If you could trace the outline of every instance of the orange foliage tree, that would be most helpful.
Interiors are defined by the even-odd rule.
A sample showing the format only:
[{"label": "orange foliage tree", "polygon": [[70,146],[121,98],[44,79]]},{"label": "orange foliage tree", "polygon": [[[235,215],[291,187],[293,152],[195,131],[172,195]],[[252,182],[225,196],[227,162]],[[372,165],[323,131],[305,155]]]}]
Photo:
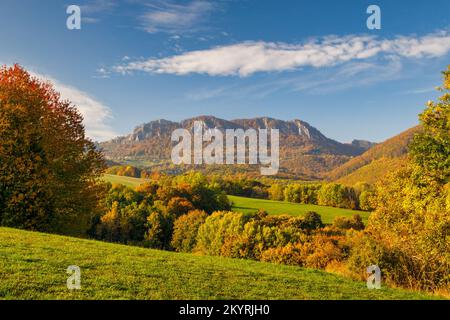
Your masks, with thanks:
[{"label": "orange foliage tree", "polygon": [[50,83],[41,81],[31,75],[20,66],[16,65],[12,67],[0,67],[0,225],[34,230],[72,234],[83,234],[87,228],[93,213],[97,210],[102,188],[98,182],[98,178],[104,170],[104,159],[96,149],[92,141],[86,138],[81,115],[69,101],[63,101]]}]

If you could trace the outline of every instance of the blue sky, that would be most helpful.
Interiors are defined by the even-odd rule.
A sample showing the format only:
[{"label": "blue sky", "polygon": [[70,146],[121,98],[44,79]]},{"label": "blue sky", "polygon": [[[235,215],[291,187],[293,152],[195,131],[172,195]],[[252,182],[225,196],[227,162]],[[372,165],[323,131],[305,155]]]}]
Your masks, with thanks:
[{"label": "blue sky", "polygon": [[[72,1],[48,0],[2,0],[0,4],[0,64],[20,63],[34,74],[52,80],[62,95],[77,104],[84,116],[88,134],[95,139],[101,140],[130,132],[138,124],[161,118],[177,121],[189,117],[205,114],[227,119],[262,116],[269,116],[286,120],[297,118],[308,122],[329,137],[344,142],[359,139],[381,141],[416,124],[418,114],[429,100],[439,96],[433,88],[441,83],[441,72],[450,62],[450,4],[449,0],[415,1],[313,1],[225,0],[221,1],[115,0]],[[67,30],[66,25],[66,9],[71,3],[81,6],[82,30]],[[371,3],[381,7],[381,30],[369,30],[366,26],[367,8]]]}]

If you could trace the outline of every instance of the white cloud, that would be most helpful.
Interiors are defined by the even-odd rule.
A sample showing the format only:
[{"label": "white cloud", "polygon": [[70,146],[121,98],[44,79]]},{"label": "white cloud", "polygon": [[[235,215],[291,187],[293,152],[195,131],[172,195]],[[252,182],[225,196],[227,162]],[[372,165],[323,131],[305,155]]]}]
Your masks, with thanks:
[{"label": "white cloud", "polygon": [[64,84],[49,76],[31,72],[32,75],[44,81],[50,81],[53,85],[56,91],[60,93],[62,99],[67,99],[77,108],[84,118],[83,122],[85,126],[87,136],[96,141],[102,141],[110,139],[119,135],[107,124],[112,117],[111,110],[105,105],[86,93],[72,86]]},{"label": "white cloud", "polygon": [[80,6],[81,10],[82,22],[85,23],[91,24],[100,22],[102,20],[98,16],[106,13],[110,13],[116,8],[118,4],[117,0],[93,0],[86,4]]},{"label": "white cloud", "polygon": [[141,16],[141,22],[143,27],[147,32],[152,33],[162,32],[176,34],[186,33],[196,31],[199,29],[201,24],[215,7],[212,2],[200,0],[195,0],[187,4],[178,4],[166,1],[159,1],[153,4],[148,5],[149,10]]},{"label": "white cloud", "polygon": [[402,36],[391,39],[382,39],[372,36],[349,36],[341,37],[331,36],[301,44],[293,44],[256,41],[251,41],[216,47],[210,49],[186,52],[182,54],[163,58],[152,58],[141,61],[133,61],[126,64],[115,66],[114,71],[125,73],[136,71],[182,75],[195,73],[213,76],[233,76],[237,75],[243,77],[259,72],[274,72],[294,70],[299,68],[308,66],[317,68],[331,66],[355,60],[362,60],[383,55],[394,57],[417,58],[425,58],[444,56],[450,51],[450,35],[446,32],[440,32],[419,37],[408,36]]}]

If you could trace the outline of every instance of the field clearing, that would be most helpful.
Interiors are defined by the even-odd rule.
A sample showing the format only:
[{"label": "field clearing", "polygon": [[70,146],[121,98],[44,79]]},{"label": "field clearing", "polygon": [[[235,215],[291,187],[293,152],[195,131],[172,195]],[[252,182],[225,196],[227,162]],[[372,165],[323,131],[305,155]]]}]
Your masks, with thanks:
[{"label": "field clearing", "polygon": [[275,215],[286,214],[295,216],[304,214],[309,211],[314,211],[320,214],[324,223],[332,223],[334,218],[339,216],[350,217],[358,213],[362,218],[363,222],[366,223],[370,213],[362,211],[330,207],[314,205],[293,203],[288,202],[259,199],[250,198],[235,196],[228,196],[233,203],[233,211],[237,211],[246,213],[249,212],[254,212],[262,208],[270,214]]},{"label": "field clearing", "polygon": [[[5,228],[0,228],[0,299],[371,299],[431,299],[436,297],[420,293],[384,287],[380,290],[369,290],[364,282],[350,280],[336,275],[316,270],[244,260],[176,253],[74,238]],[[65,271],[69,265],[78,265],[81,269],[81,290],[69,291],[66,286],[68,275]]]},{"label": "field clearing", "polygon": [[133,188],[145,182],[145,179],[131,177],[114,175],[112,174],[104,174],[103,179],[105,181],[112,183],[122,184],[128,187],[132,187]]}]

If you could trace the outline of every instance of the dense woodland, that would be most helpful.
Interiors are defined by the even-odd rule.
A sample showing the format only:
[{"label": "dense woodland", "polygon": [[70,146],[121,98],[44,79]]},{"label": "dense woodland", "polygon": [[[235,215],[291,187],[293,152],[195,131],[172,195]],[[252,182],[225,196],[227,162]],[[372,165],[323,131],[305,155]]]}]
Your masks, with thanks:
[{"label": "dense woodland", "polygon": [[[450,285],[450,68],[444,73],[441,99],[430,102],[420,116],[421,130],[414,133],[403,162],[374,184],[360,182],[350,186],[331,182],[304,183],[287,180],[256,179],[244,175],[224,176],[190,172],[178,175],[168,175],[150,172],[130,166],[108,168],[109,173],[147,178],[146,182],[134,189],[102,182],[101,176],[106,168],[103,155],[85,135],[81,116],[69,102],[61,100],[50,84],[35,79],[19,66],[0,69],[0,221],[0,225],[30,230],[72,235],[166,250],[249,259],[323,269],[362,279],[366,277],[366,267],[375,263],[380,267],[387,282],[395,286],[446,293]],[[317,213],[310,212],[302,217],[272,216],[263,211],[246,214],[232,211],[227,194],[372,211],[366,227],[357,214],[351,218],[337,218],[331,225],[325,225]]]}]

